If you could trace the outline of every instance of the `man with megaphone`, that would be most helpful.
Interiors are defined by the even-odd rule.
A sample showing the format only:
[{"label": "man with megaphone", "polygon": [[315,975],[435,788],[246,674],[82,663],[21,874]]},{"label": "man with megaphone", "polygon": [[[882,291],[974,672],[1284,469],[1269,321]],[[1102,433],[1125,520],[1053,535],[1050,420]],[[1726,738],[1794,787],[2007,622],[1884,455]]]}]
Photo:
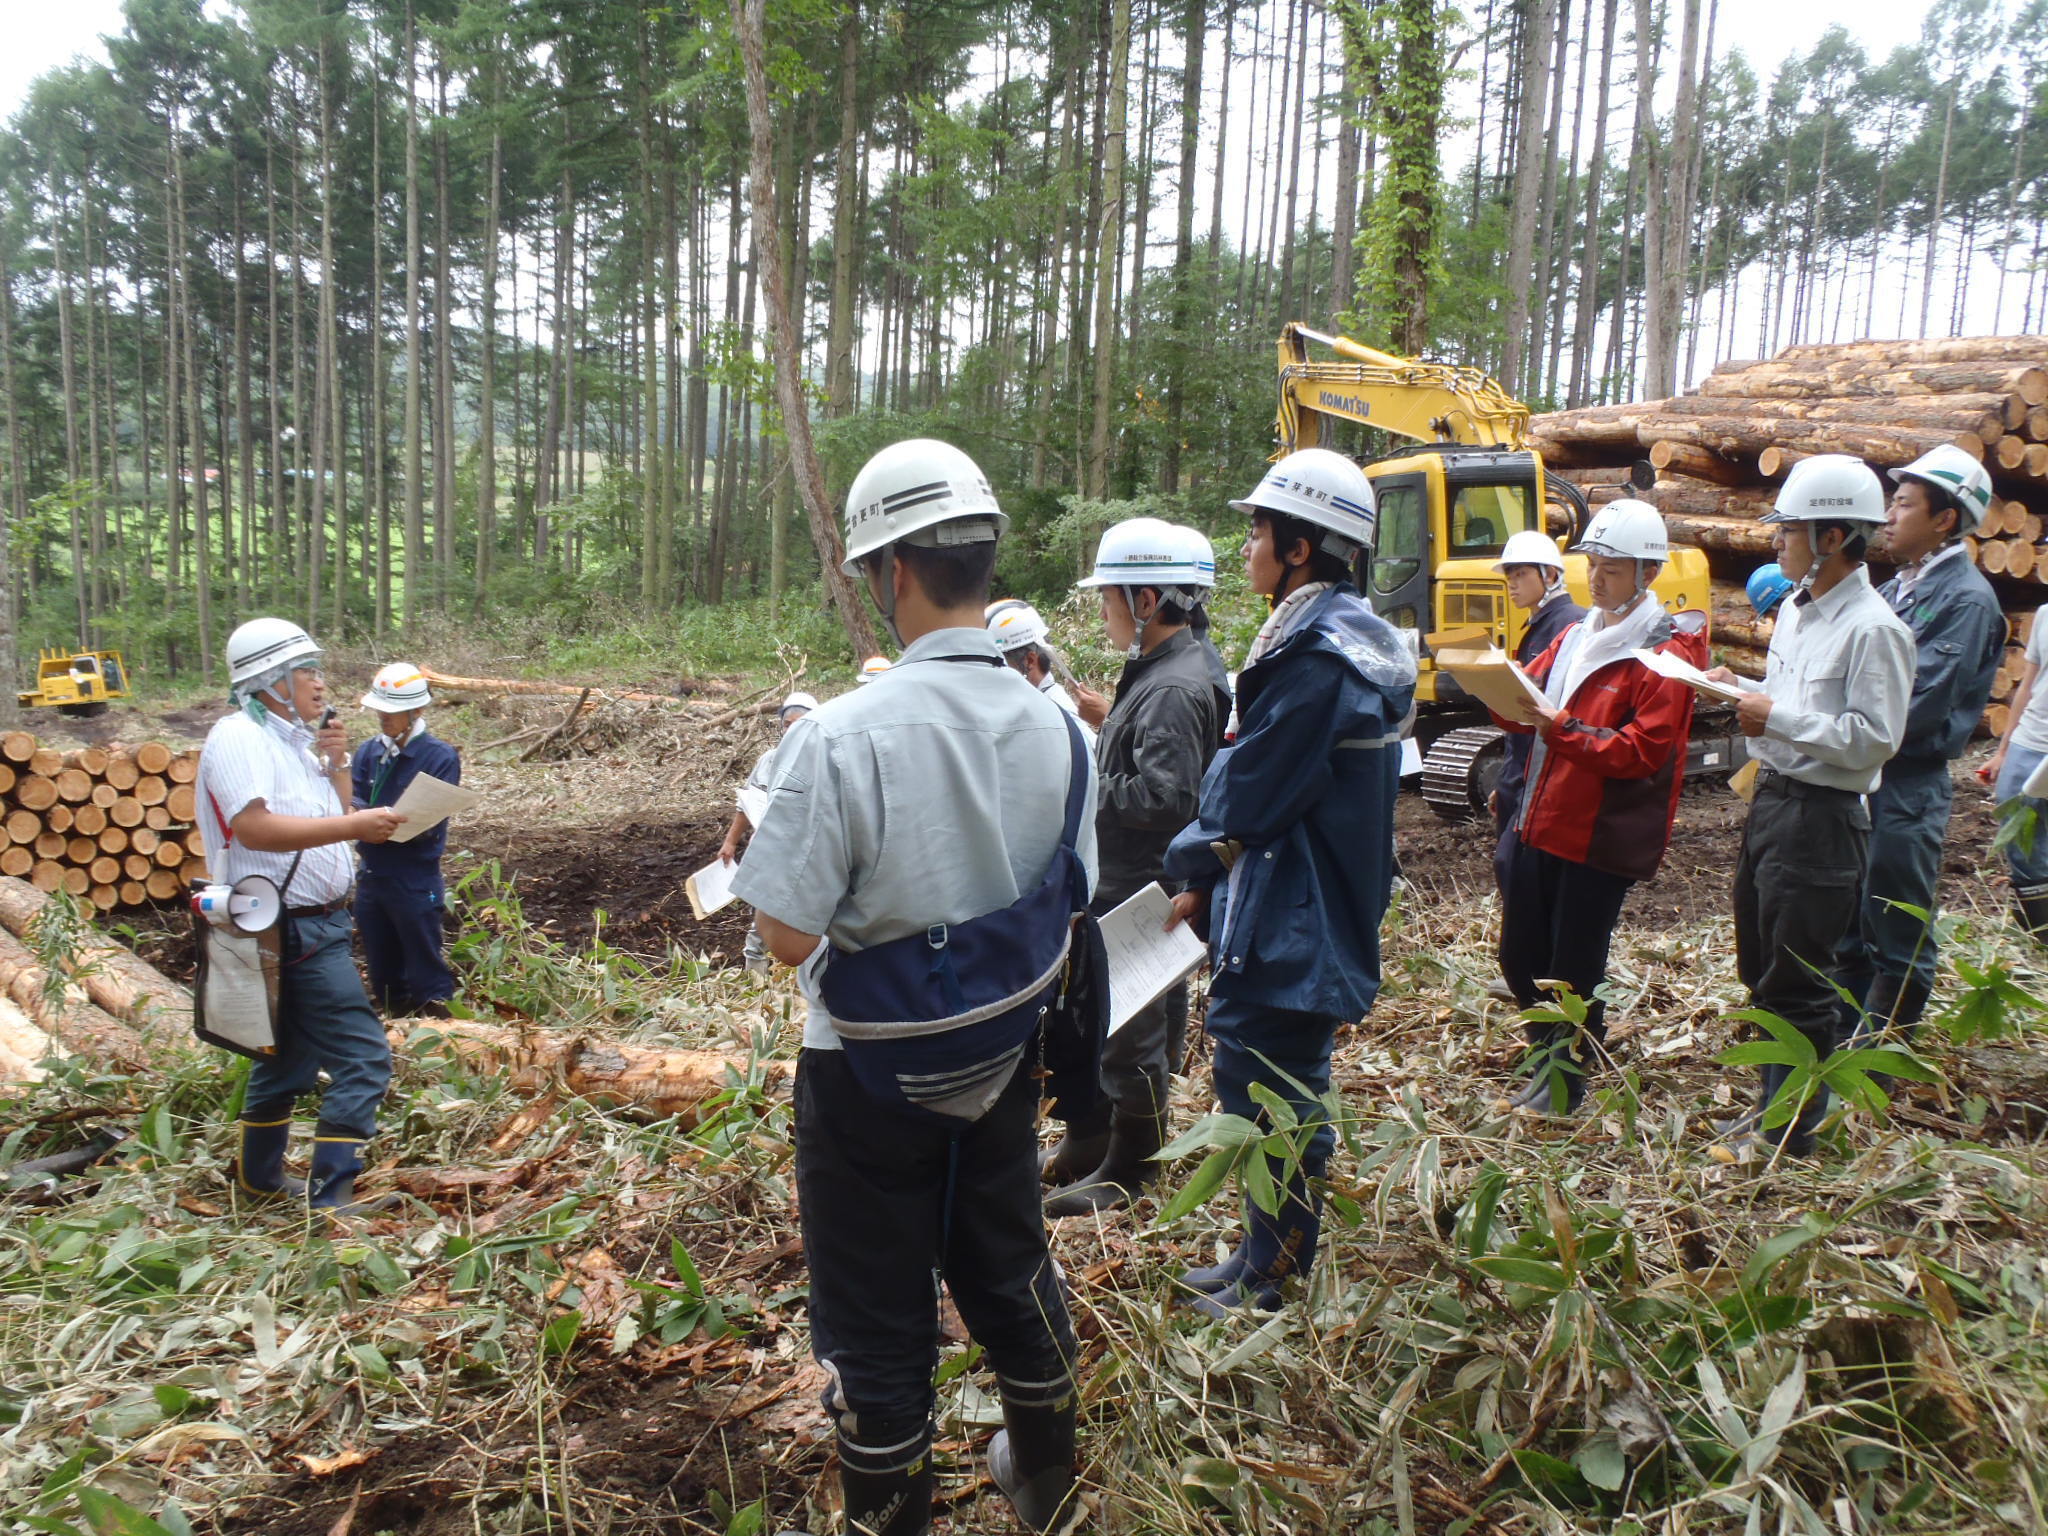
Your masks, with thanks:
[{"label": "man with megaphone", "polygon": [[[230,886],[257,875],[277,886],[281,909],[274,1033],[271,1045],[243,1051],[253,1059],[244,1093],[235,1175],[240,1192],[256,1197],[304,1199],[310,1207],[341,1214],[376,1208],[354,1199],[354,1184],[391,1075],[391,1055],[382,1024],[366,995],[352,954],[350,900],[356,866],[350,842],[384,843],[405,819],[386,806],[347,812],[351,791],[346,734],[327,705],[320,647],[300,626],[281,618],[258,618],[237,627],[226,645],[234,712],[214,725],[201,752],[199,817],[211,879]],[[308,1182],[286,1177],[284,1158],[295,1101],[316,1088],[326,1072]]]}]

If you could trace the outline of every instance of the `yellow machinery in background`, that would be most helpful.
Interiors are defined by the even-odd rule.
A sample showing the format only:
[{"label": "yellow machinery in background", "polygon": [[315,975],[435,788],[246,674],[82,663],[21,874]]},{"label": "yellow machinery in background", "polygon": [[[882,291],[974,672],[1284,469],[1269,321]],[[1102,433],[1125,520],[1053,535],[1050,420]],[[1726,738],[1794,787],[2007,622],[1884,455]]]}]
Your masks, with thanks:
[{"label": "yellow machinery in background", "polygon": [[36,687],[17,692],[20,707],[53,707],[65,715],[88,716],[104,714],[110,700],[129,697],[125,668],[119,651],[74,651],[43,649],[38,654]]},{"label": "yellow machinery in background", "polygon": [[[1505,577],[1492,568],[1509,536],[1540,528],[1568,545],[1582,534],[1591,513],[1578,486],[1546,473],[1540,456],[1528,446],[1529,409],[1479,369],[1399,357],[1291,322],[1282,331],[1278,348],[1280,453],[1317,445],[1354,453],[1373,482],[1378,512],[1376,547],[1359,571],[1360,587],[1378,614],[1414,637],[1418,658],[1416,738],[1424,753],[1423,798],[1450,820],[1483,812],[1503,760],[1504,736],[1449,675],[1434,666],[1434,650],[1491,643],[1512,652],[1526,630],[1526,615],[1508,601]],[[1668,609],[1711,612],[1709,570],[1701,550],[1675,546],[1654,587]],[[1736,763],[1728,720],[1714,715],[1696,723],[1687,771],[1726,774]],[[1374,458],[1353,452],[1358,427],[1412,440]],[[1566,555],[1566,582],[1577,601],[1587,600],[1587,560]],[[1327,348],[1334,358],[1311,358],[1310,345]],[[1648,485],[1654,473],[1644,463],[1637,483]]]}]

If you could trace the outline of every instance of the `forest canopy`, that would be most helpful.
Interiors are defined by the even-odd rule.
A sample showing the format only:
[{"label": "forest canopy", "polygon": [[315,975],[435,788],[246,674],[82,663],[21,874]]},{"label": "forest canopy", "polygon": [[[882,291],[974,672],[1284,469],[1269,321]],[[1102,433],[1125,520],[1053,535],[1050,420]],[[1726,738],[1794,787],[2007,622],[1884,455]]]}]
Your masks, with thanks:
[{"label": "forest canopy", "polygon": [[[919,431],[958,441],[986,465],[1018,528],[1002,576],[1017,591],[1063,589],[1083,539],[1116,509],[1142,504],[1202,523],[1271,449],[1272,340],[1288,318],[1341,327],[1372,343],[1485,366],[1537,408],[1669,394],[1722,358],[1862,334],[1936,334],[2041,324],[2048,129],[2041,116],[2044,3],[1939,0],[1915,44],[1872,59],[1842,30],[1775,64],[1734,48],[1711,0],[1492,0],[1465,13],[1433,0],[1036,4],[775,0],[765,8],[772,198],[806,394],[833,495],[874,446]],[[540,612],[564,628],[763,594],[772,614],[817,578],[773,385],[742,65],[726,4],[637,9],[535,0],[132,0],[107,58],[46,74],[0,138],[0,493],[7,512],[7,645],[113,644],[144,677],[209,669],[234,618],[264,607],[379,643],[422,622]]]}]

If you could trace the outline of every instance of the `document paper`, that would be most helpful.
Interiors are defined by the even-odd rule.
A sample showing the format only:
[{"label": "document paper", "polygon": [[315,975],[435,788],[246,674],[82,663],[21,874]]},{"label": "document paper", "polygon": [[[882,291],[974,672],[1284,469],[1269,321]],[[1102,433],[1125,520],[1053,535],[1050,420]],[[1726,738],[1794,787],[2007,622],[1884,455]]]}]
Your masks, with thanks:
[{"label": "document paper", "polygon": [[1709,678],[1699,669],[1678,656],[1640,647],[1630,654],[1657,675],[1683,682],[1701,695],[1728,702],[1738,702],[1749,690]]},{"label": "document paper", "polygon": [[1484,650],[1439,650],[1434,658],[1440,667],[1450,672],[1464,691],[1505,719],[1527,724],[1536,721],[1535,704],[1548,702],[1542,692],[1521,667],[1497,647]]},{"label": "document paper", "polygon": [[1143,1007],[1200,966],[1207,954],[1206,946],[1186,923],[1168,931],[1163,927],[1173,911],[1171,900],[1156,881],[1144,888],[1099,920],[1109,965],[1110,989],[1110,1033],[1114,1033]]},{"label": "document paper", "polygon": [[737,793],[738,807],[754,828],[758,830],[767,812],[769,804],[769,795],[767,791],[751,784],[742,786]]},{"label": "document paper", "polygon": [[729,905],[736,899],[733,884],[739,865],[737,861],[731,864],[715,858],[711,863],[687,878],[685,890],[695,918],[700,921]]},{"label": "document paper", "polygon": [[391,808],[407,819],[393,832],[391,842],[407,842],[432,829],[456,813],[467,809],[483,798],[480,791],[458,785],[423,772],[415,776]]}]

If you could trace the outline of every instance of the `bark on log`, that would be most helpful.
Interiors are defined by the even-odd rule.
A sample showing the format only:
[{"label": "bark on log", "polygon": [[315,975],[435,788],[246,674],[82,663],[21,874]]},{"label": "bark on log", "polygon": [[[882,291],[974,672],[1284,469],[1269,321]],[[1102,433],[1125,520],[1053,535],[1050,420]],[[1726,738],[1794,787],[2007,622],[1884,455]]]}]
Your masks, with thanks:
[{"label": "bark on log", "polygon": [[[421,673],[432,686],[488,694],[522,695],[544,697],[574,697],[585,690],[581,686],[526,680],[464,677],[440,673],[422,666]],[[615,691],[592,688],[591,692],[597,700],[686,708],[686,701],[675,696],[627,690]]]},{"label": "bark on log", "polygon": [[[516,1092],[539,1095],[553,1089],[604,1104],[636,1107],[659,1119],[678,1115],[688,1127],[702,1121],[710,1101],[728,1089],[728,1071],[743,1068],[743,1063],[713,1052],[658,1047],[462,1021],[408,1021],[389,1030],[394,1049],[404,1048],[407,1032],[427,1029],[472,1063],[507,1073]],[[769,1083],[778,1084],[791,1072],[788,1063],[770,1062],[764,1066]]]},{"label": "bark on log", "polygon": [[1772,445],[1816,453],[1846,453],[1886,468],[1908,463],[1938,445],[1958,441],[1958,434],[1888,428],[1850,423],[1801,420],[1777,416],[1707,416],[1664,415],[1645,418],[1637,430],[1645,448],[1666,440],[1688,443],[1730,456],[1756,457]]},{"label": "bark on log", "polygon": [[[190,993],[119,943],[92,933],[81,940],[78,959],[90,968],[82,983],[93,1003],[138,1029],[152,1034],[167,1030],[180,1037],[189,1036],[193,1022]],[[49,899],[19,879],[0,879],[0,927],[19,936]]]},{"label": "bark on log", "polygon": [[1603,447],[1613,451],[1617,462],[1639,455],[1639,429],[1642,422],[1660,414],[1663,401],[1582,408],[1533,416],[1528,431],[1534,445],[1547,455],[1551,443],[1570,445],[1561,451],[1584,451]]},{"label": "bark on log", "polygon": [[1648,451],[1649,463],[1662,474],[1682,475],[1728,487],[1753,486],[1757,476],[1753,463],[1741,460],[1731,460],[1717,453],[1691,445],[1661,440]]},{"label": "bark on log", "polygon": [[1816,422],[1834,422],[1908,430],[1958,433],[1973,432],[1995,439],[2006,432],[2002,409],[2003,395],[1969,394],[1869,398],[1821,398],[1809,400],[1755,400],[1705,396],[1679,396],[1662,403],[1657,414],[1687,417],[1753,416]]},{"label": "bark on log", "polygon": [[98,1007],[75,986],[69,987],[60,1001],[52,1005],[44,998],[45,972],[29,949],[10,933],[0,933],[0,989],[38,1025],[68,1049],[124,1071],[137,1071],[149,1066],[153,1053],[138,1032]]},{"label": "bark on log", "polygon": [[1776,361],[1808,361],[1857,358],[1879,359],[1894,367],[1956,362],[2001,361],[2017,364],[2034,364],[2048,357],[2048,335],[2013,335],[1924,339],[1860,339],[1847,343],[1812,343],[1789,346],[1778,353]]},{"label": "bark on log", "polygon": [[1674,541],[1711,551],[1719,551],[1748,556],[1768,556],[1773,553],[1771,530],[1748,517],[1725,518],[1714,514],[1696,514],[1672,511],[1664,513],[1667,532]]},{"label": "bark on log", "polygon": [[108,752],[96,745],[63,752],[62,759],[64,766],[81,770],[93,778],[103,774],[109,759]]},{"label": "bark on log", "polygon": [[1745,364],[1723,363],[1701,384],[1699,394],[1712,398],[1787,399],[1964,393],[1989,393],[2014,396],[2027,406],[2048,402],[2048,369],[2007,361],[1924,363],[1893,366],[1882,361],[1852,360],[1828,362],[1781,360]]}]

